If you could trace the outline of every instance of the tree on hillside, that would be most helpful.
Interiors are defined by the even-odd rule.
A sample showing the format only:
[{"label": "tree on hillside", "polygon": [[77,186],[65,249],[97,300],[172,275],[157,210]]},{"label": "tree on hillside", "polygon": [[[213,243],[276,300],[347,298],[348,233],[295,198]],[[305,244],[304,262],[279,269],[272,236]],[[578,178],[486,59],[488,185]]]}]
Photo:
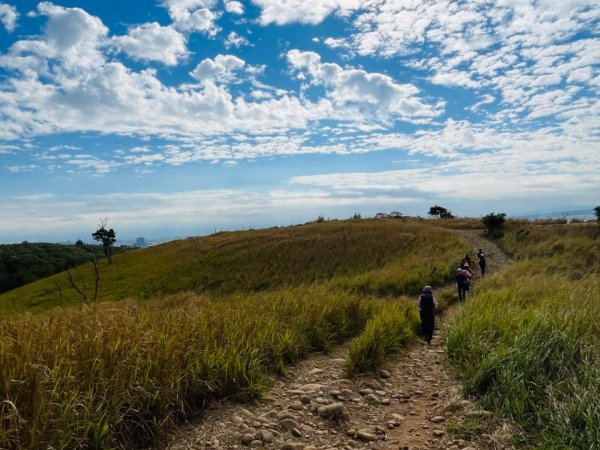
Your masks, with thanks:
[{"label": "tree on hillside", "polygon": [[429,211],[428,214],[435,217],[443,219],[449,219],[454,218],[454,217],[450,211],[445,208],[435,205],[437,206],[432,206]]},{"label": "tree on hillside", "polygon": [[600,206],[596,206],[594,210],[595,212],[595,214],[597,218],[598,223],[600,223]]},{"label": "tree on hillside", "polygon": [[116,234],[113,228],[107,229],[106,227],[107,223],[107,219],[100,220],[100,228],[93,233],[92,234],[93,239],[102,243],[104,252],[107,258],[109,264],[112,264],[112,247],[116,240]]},{"label": "tree on hillside", "polygon": [[491,213],[482,217],[482,221],[487,230],[486,233],[489,237],[498,238],[502,237],[503,233],[502,229],[504,225],[506,218],[506,213]]}]

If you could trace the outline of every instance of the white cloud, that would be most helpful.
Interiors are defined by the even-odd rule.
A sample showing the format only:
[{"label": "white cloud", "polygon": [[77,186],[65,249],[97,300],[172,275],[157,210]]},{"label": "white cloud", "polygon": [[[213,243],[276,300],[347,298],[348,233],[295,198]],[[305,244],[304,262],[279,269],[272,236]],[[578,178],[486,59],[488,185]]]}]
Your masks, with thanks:
[{"label": "white cloud", "polygon": [[160,154],[143,154],[141,155],[133,155],[125,156],[124,160],[127,164],[151,166],[158,162],[161,162],[165,160],[164,156]]},{"label": "white cloud", "polygon": [[29,172],[33,172],[40,168],[39,167],[38,165],[31,164],[29,165],[18,165],[8,166],[7,169],[12,173]]},{"label": "white cloud", "polygon": [[598,135],[580,130],[577,126],[571,129],[546,128],[534,131],[498,130],[464,122],[449,121],[442,129],[413,135],[389,134],[374,134],[361,140],[357,138],[352,145],[367,147],[372,150],[390,148],[403,149],[410,154],[422,154],[438,157],[436,163],[431,165],[420,162],[416,168],[373,172],[335,173],[294,177],[290,182],[317,188],[343,192],[352,189],[360,195],[376,192],[385,192],[395,195],[461,200],[466,198],[483,206],[490,199],[507,204],[512,200],[525,198],[529,201],[560,201],[572,202],[575,198],[583,204],[592,202],[600,182],[600,161],[597,157],[597,148],[600,143]]},{"label": "white cloud", "polygon": [[66,164],[72,166],[78,171],[84,171],[92,173],[96,175],[101,175],[109,173],[115,170],[119,165],[118,163],[111,161],[107,161],[93,155],[81,154],[74,156],[76,157],[65,162]]},{"label": "white cloud", "polygon": [[242,46],[243,45],[250,45],[250,43],[247,38],[244,37],[239,35],[235,32],[231,31],[227,37],[224,42],[225,48],[230,49],[228,48],[234,47],[238,48]]},{"label": "white cloud", "polygon": [[444,71],[443,69],[436,72],[430,79],[433,84],[437,84],[449,86],[461,86],[471,88],[476,88],[480,87],[481,83],[473,80],[469,74],[462,71],[453,70],[449,71]]},{"label": "white cloud", "polygon": [[163,5],[168,9],[169,15],[173,21],[174,27],[179,30],[185,32],[204,32],[213,37],[219,30],[215,23],[218,17],[211,9],[216,6],[216,0],[164,0]]},{"label": "white cloud", "polygon": [[582,67],[574,70],[568,75],[567,82],[571,84],[580,83],[586,83],[591,80],[593,76],[593,72],[590,66],[585,66],[587,67]]},{"label": "white cloud", "polygon": [[65,8],[57,6],[50,2],[40,2],[37,7],[39,14],[47,16],[48,20],[43,42],[31,40],[32,45],[29,50],[40,56],[61,60],[67,68],[76,67],[94,67],[103,63],[105,58],[101,50],[107,43],[108,30],[99,18],[90,15],[80,8]]},{"label": "white cloud", "polygon": [[6,31],[11,32],[15,30],[17,21],[19,15],[17,11],[16,7],[5,3],[0,3],[0,21],[6,30]]},{"label": "white cloud", "polygon": [[143,60],[160,61],[167,65],[176,65],[179,61],[187,57],[189,53],[187,49],[185,36],[174,29],[170,27],[162,27],[157,22],[152,22],[137,26],[129,30],[128,35],[118,37],[114,39],[118,46],[126,53],[134,58]]},{"label": "white cloud", "polygon": [[242,15],[244,12],[244,8],[243,4],[238,1],[230,0],[225,0],[224,4],[225,8],[226,11],[233,14]]},{"label": "white cloud", "polygon": [[327,38],[323,41],[325,45],[331,48],[343,48],[348,47],[348,44],[345,38],[334,38],[328,37],[330,38]]},{"label": "white cloud", "polygon": [[440,114],[440,105],[431,106],[424,103],[419,97],[419,89],[411,84],[399,84],[386,75],[378,73],[371,73],[358,69],[344,69],[337,64],[327,63],[322,63],[319,55],[313,52],[302,52],[298,50],[292,50],[287,53],[288,61],[293,69],[303,75],[309,76],[313,84],[325,86],[326,90],[326,96],[332,100],[335,108],[341,112],[349,113],[359,120],[387,121],[396,119],[409,120],[421,120],[434,117]]},{"label": "white cloud", "polygon": [[285,1],[277,0],[252,0],[252,2],[261,8],[261,12],[260,21],[263,26],[272,23],[279,25],[283,25],[296,22],[306,24],[316,24],[320,23],[329,15],[335,13],[339,15],[344,16],[361,7],[365,0],[289,0]]},{"label": "white cloud", "polygon": [[469,0],[459,3],[448,0],[416,2],[398,2],[394,0],[382,0],[378,2],[365,2],[352,20],[354,31],[351,37],[352,49],[357,54],[390,57],[410,54],[409,67],[430,72],[429,79],[434,84],[465,87],[471,89],[492,89],[500,95],[507,110],[504,116],[533,118],[550,115],[558,115],[566,111],[567,103],[560,104],[551,109],[535,100],[537,95],[568,85],[592,85],[594,70],[600,63],[600,42],[597,25],[600,15],[600,5],[592,0],[557,1],[551,0],[538,2],[526,1],[483,2],[479,0]]},{"label": "white cloud", "polygon": [[245,61],[233,55],[225,55],[219,54],[213,59],[208,58],[199,63],[196,68],[189,74],[195,79],[204,84],[216,82],[227,83],[233,81],[235,78],[235,73],[245,67]]}]

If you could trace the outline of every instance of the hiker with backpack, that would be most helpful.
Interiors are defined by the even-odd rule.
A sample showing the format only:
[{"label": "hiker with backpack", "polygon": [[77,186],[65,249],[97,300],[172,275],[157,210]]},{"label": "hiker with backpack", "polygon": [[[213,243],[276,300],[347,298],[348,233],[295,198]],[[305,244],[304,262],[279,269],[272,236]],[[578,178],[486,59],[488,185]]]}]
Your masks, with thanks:
[{"label": "hiker with backpack", "polygon": [[481,271],[481,276],[483,277],[485,273],[486,267],[486,263],[485,254],[482,250],[480,247],[477,254],[478,261]]},{"label": "hiker with backpack", "polygon": [[458,268],[455,277],[455,283],[457,287],[459,299],[461,301],[465,301],[466,295],[470,288],[471,277],[470,266],[466,262],[463,266]]},{"label": "hiker with backpack", "polygon": [[432,287],[428,285],[424,287],[423,292],[418,301],[418,307],[421,320],[421,325],[424,338],[428,345],[430,346],[434,330],[435,316],[435,312],[438,308],[438,304],[436,299],[433,295]]}]

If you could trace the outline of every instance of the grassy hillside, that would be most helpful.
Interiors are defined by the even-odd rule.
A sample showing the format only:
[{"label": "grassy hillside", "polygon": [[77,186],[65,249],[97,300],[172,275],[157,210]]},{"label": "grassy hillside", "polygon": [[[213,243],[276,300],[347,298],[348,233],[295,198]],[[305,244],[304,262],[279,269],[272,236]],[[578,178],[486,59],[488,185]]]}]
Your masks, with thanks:
[{"label": "grassy hillside", "polygon": [[598,324],[600,304],[600,227],[594,224],[540,224],[511,221],[501,245],[518,262],[479,284],[476,297],[472,298],[450,330],[448,341],[449,357],[462,376],[468,393],[480,396],[485,406],[514,419],[533,434],[529,444],[540,449],[600,449],[600,328]]},{"label": "grassy hillside", "polygon": [[[348,370],[353,372],[376,367],[381,355],[414,338],[418,322],[415,302],[395,294],[420,290],[425,283],[437,285],[451,279],[456,259],[470,248],[456,234],[432,227],[429,223],[407,223],[403,221],[352,221],[315,224],[299,227],[221,234],[171,243],[159,247],[116,255],[112,266],[101,266],[102,282],[102,302],[65,308],[67,292],[62,274],[0,296],[4,309],[14,311],[0,321],[0,448],[143,448],[159,442],[173,425],[199,412],[209,400],[234,396],[250,399],[263,389],[270,375],[285,371],[286,365],[316,350],[320,350],[359,334]],[[91,284],[87,268],[81,268],[76,278],[90,290]],[[59,302],[54,283],[63,283],[63,302]],[[30,314],[26,307],[34,305],[39,314]]]},{"label": "grassy hillside", "polygon": [[[138,249],[114,256],[114,264],[108,265],[103,261],[99,264],[100,274],[99,300],[111,300],[128,298],[150,298],[186,291],[221,296],[237,292],[251,292],[330,281],[347,290],[369,293],[399,295],[405,293],[414,294],[420,291],[424,282],[438,284],[448,279],[457,256],[465,253],[468,246],[453,234],[432,227],[429,222],[410,222],[394,220],[362,220],[356,221],[315,223],[303,226],[218,234],[207,237],[177,241],[147,249]],[[52,306],[82,303],[82,297],[69,284],[65,272],[0,295],[0,311],[42,310]],[[75,282],[90,300],[93,296],[94,288],[93,267],[87,264],[72,272]]]}]

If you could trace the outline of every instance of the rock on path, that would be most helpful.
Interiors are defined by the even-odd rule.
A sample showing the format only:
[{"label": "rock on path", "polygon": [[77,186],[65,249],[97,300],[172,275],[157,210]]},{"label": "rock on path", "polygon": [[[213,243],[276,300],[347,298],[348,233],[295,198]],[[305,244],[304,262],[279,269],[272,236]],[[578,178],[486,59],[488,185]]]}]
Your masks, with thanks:
[{"label": "rock on path", "polygon": [[292,367],[286,377],[278,380],[266,395],[252,406],[225,402],[207,410],[199,422],[182,427],[171,439],[168,450],[265,448],[272,449],[340,449],[344,450],[359,449],[431,449],[494,448],[491,438],[472,442],[451,439],[444,428],[447,420],[454,417],[458,404],[466,416],[469,408],[474,411],[479,409],[457,395],[458,389],[446,370],[445,357],[440,338],[436,334],[430,347],[421,342],[411,344],[401,353],[389,359],[383,372],[376,376],[363,376],[352,379],[345,378],[344,368],[348,345],[339,347],[329,354],[317,355]]}]

